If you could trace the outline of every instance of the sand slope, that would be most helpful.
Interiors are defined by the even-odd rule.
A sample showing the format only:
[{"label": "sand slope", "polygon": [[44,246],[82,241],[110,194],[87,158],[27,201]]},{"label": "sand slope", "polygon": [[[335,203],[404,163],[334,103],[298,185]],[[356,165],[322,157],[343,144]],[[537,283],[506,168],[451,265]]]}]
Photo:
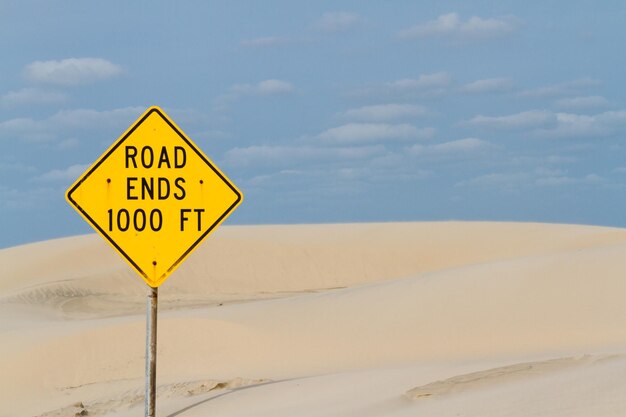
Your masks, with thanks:
[{"label": "sand slope", "polygon": [[[464,415],[471,416],[581,415],[614,416],[626,414],[626,279],[626,230],[570,225],[444,222],[297,226],[221,227],[160,289],[158,380],[160,416],[346,416]],[[0,333],[3,341],[0,347],[0,416],[138,415],[142,414],[145,323],[145,285],[98,236],[88,235],[0,250]]]}]

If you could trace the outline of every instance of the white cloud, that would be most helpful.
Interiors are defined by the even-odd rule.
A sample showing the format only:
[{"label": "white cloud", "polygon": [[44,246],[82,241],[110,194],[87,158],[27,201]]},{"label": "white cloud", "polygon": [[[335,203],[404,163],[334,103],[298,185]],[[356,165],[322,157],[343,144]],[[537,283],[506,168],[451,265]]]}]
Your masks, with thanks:
[{"label": "white cloud", "polygon": [[106,79],[120,75],[123,71],[121,67],[104,59],[98,58],[69,58],[69,59],[45,61],[36,61],[26,66],[24,70],[24,74],[27,79],[34,82],[66,86],[84,84]]},{"label": "white cloud", "polygon": [[102,128],[115,127],[123,123],[130,125],[146,108],[141,107],[127,107],[117,109],[100,111],[91,109],[85,109],[63,110],[58,112],[47,120],[52,124],[64,127],[97,129]]},{"label": "white cloud", "polygon": [[286,81],[274,79],[268,79],[255,84],[238,84],[232,87],[232,92],[242,95],[248,94],[265,95],[273,95],[290,93],[294,91],[294,88],[292,84]]},{"label": "white cloud", "polygon": [[576,157],[557,155],[544,155],[540,156],[518,155],[515,156],[511,155],[507,163],[512,166],[531,166],[529,165],[538,166],[536,165],[544,166],[570,164],[576,163],[580,160]]},{"label": "white cloud", "polygon": [[513,82],[508,78],[492,78],[488,79],[483,79],[472,82],[465,85],[461,88],[461,91],[467,93],[476,94],[498,92],[503,92],[508,91],[512,88]]},{"label": "white cloud", "polygon": [[292,84],[288,82],[280,80],[272,79],[262,81],[258,84],[257,89],[258,93],[262,95],[268,95],[289,93],[293,92],[294,88]]},{"label": "white cloud", "polygon": [[467,122],[468,125],[476,127],[491,129],[513,130],[520,129],[529,129],[549,126],[555,124],[556,118],[554,114],[548,111],[538,110],[532,110],[509,115],[493,117],[480,115],[474,117]]},{"label": "white cloud", "polygon": [[55,201],[59,197],[60,190],[52,187],[48,187],[34,188],[30,187],[12,188],[0,185],[0,209],[13,210],[37,210],[49,206],[51,201]]},{"label": "white cloud", "polygon": [[274,173],[258,175],[251,178],[246,181],[248,186],[259,187],[275,184],[293,179],[294,177],[305,176],[307,173],[304,171],[289,169],[285,169]]},{"label": "white cloud", "polygon": [[517,20],[511,17],[499,18],[484,18],[473,16],[467,20],[463,21],[456,12],[441,15],[435,20],[419,24],[399,32],[398,36],[401,38],[418,38],[441,37],[453,38],[462,40],[473,39],[484,39],[495,38],[510,34],[516,30],[518,26]]},{"label": "white cloud", "polygon": [[408,124],[361,123],[350,123],[327,130],[318,135],[318,138],[327,143],[338,144],[345,144],[368,143],[387,140],[420,139],[431,138],[436,131],[432,128],[423,128],[419,129],[412,125]]},{"label": "white cloud", "polygon": [[406,78],[384,83],[384,84],[361,88],[349,93],[350,96],[363,97],[363,96],[406,97],[416,96],[425,97],[439,96],[445,93],[454,81],[451,75],[446,72],[438,72],[429,74],[422,74],[415,78]]},{"label": "white cloud", "polygon": [[472,151],[489,148],[492,145],[488,142],[477,138],[465,138],[463,139],[447,142],[440,144],[432,145],[430,148],[431,151],[439,153],[460,152],[465,152]]},{"label": "white cloud", "polygon": [[32,173],[36,172],[35,167],[18,162],[4,162],[0,161],[0,171],[7,172],[28,173]]},{"label": "white cloud", "polygon": [[594,115],[585,115],[566,113],[556,113],[556,124],[553,128],[540,129],[535,132],[536,136],[547,138],[568,138],[609,136],[617,133],[626,127],[626,110],[610,111],[601,113]]},{"label": "white cloud", "polygon": [[416,144],[409,148],[409,152],[414,155],[453,154],[464,154],[487,150],[493,148],[493,145],[487,141],[476,138],[463,138],[465,139],[456,140],[433,145],[422,145]]},{"label": "white cloud", "polygon": [[516,188],[524,184],[528,184],[532,179],[532,174],[525,172],[520,172],[518,173],[492,173],[461,181],[456,184],[457,187],[503,188],[507,189]]},{"label": "white cloud", "polygon": [[47,119],[37,120],[30,118],[17,118],[0,122],[0,137],[7,137],[34,142],[51,141],[58,137],[61,132],[80,130],[124,129],[146,109],[140,107],[129,107],[104,111],[88,109],[63,110],[56,113]]},{"label": "white cloud", "polygon": [[583,177],[555,176],[551,176],[543,178],[537,178],[534,183],[539,186],[552,186],[575,185],[592,185],[599,184],[605,182],[604,178],[596,174],[590,174]]},{"label": "white cloud", "polygon": [[213,103],[215,110],[223,110],[228,108],[231,104],[240,99],[247,96],[270,96],[287,95],[296,91],[296,90],[292,83],[283,80],[273,79],[267,79],[254,84],[236,84],[231,87],[228,92],[216,98]]},{"label": "white cloud", "polygon": [[446,72],[436,72],[438,73],[426,74],[422,74],[416,79],[403,79],[394,81],[386,84],[387,87],[404,90],[405,89],[425,89],[439,87],[446,87],[450,85],[453,80],[450,74]]},{"label": "white cloud", "polygon": [[368,158],[385,153],[385,148],[381,145],[357,147],[326,148],[315,146],[280,146],[262,145],[242,148],[235,148],[226,152],[224,160],[228,164],[236,166],[248,166],[252,165],[273,166],[297,166],[304,162],[316,162],[321,163],[335,160],[356,160]]},{"label": "white cloud", "polygon": [[534,137],[545,138],[590,138],[614,135],[626,129],[626,110],[609,111],[593,115],[579,114],[560,112],[553,112],[542,110],[533,110],[504,116],[490,117],[479,115],[464,123],[470,126],[495,130],[528,130]]},{"label": "white cloud", "polygon": [[311,164],[306,170],[287,168],[255,176],[246,180],[242,180],[242,185],[250,191],[259,189],[274,190],[287,188],[291,190],[290,195],[299,194],[304,202],[309,205],[313,194],[329,196],[331,194],[361,193],[366,192],[365,184],[392,184],[396,185],[400,182],[413,184],[417,181],[421,181],[431,176],[432,172],[420,169],[411,163],[405,164],[398,164],[391,167],[377,167],[373,160],[364,161],[358,160],[352,161],[338,161],[322,165]]},{"label": "white cloud", "polygon": [[65,94],[61,92],[49,90],[45,90],[34,88],[25,88],[20,90],[8,92],[0,97],[0,103],[6,107],[13,107],[25,105],[36,105],[40,104],[44,105],[49,104],[56,104],[64,102],[67,98]]},{"label": "white cloud", "polygon": [[492,173],[480,176],[467,180],[462,181],[456,184],[457,187],[465,187],[496,188],[508,190],[519,189],[526,187],[555,187],[569,185],[595,185],[607,182],[604,178],[596,174],[590,174],[580,177],[568,176],[566,171],[538,168],[532,171],[500,173]]},{"label": "white cloud", "polygon": [[47,126],[47,121],[38,121],[31,118],[16,118],[0,122],[0,137],[22,140],[30,142],[40,142],[49,141],[55,138],[54,129]]},{"label": "white cloud", "polygon": [[345,118],[353,120],[366,121],[387,121],[405,118],[418,117],[422,117],[429,114],[428,110],[424,106],[404,104],[383,104],[379,105],[365,106],[345,111],[342,115]]},{"label": "white cloud", "polygon": [[383,146],[332,148],[281,146],[259,146],[229,151],[227,163],[238,164],[242,167],[255,167],[251,170],[252,178],[242,182],[247,188],[268,187],[275,189],[280,188],[284,185],[289,185],[290,189],[297,185],[297,190],[310,199],[311,190],[336,188],[338,184],[346,183],[353,184],[346,190],[352,192],[356,190],[364,191],[363,187],[364,183],[377,184],[420,181],[430,176],[431,172],[414,163],[414,160],[405,154],[398,154],[387,151]]},{"label": "white cloud", "polygon": [[432,176],[432,172],[427,170],[417,169],[410,164],[387,168],[382,168],[369,165],[364,167],[360,166],[341,168],[336,172],[331,173],[338,179],[349,181],[355,181],[371,183],[387,183],[410,182],[420,181],[428,178]]},{"label": "white cloud", "polygon": [[276,46],[283,45],[290,43],[290,40],[283,37],[270,36],[266,37],[261,37],[249,39],[241,41],[241,46],[252,47],[272,47]]},{"label": "white cloud", "polygon": [[46,182],[69,182],[74,181],[81,175],[85,172],[89,165],[81,165],[77,164],[64,169],[58,169],[52,170],[41,175],[36,178],[37,181]]},{"label": "white cloud", "polygon": [[356,25],[362,22],[361,16],[352,12],[338,11],[336,12],[330,12],[324,13],[320,19],[315,22],[314,28],[320,31],[327,32],[339,32],[348,30],[352,28]]},{"label": "white cloud", "polygon": [[591,78],[581,78],[572,81],[550,85],[540,87],[532,89],[528,89],[520,92],[518,95],[524,98],[539,98],[537,99],[570,95],[575,94],[579,94],[580,90],[597,86],[601,84],[599,80]]},{"label": "white cloud", "polygon": [[80,141],[78,139],[74,138],[69,138],[61,141],[57,144],[58,149],[63,150],[67,150],[71,149],[76,148],[80,145]]},{"label": "white cloud", "polygon": [[583,96],[568,98],[559,99],[554,103],[557,107],[570,110],[580,110],[597,108],[604,107],[608,106],[609,103],[607,99],[601,96],[596,95],[594,96]]}]

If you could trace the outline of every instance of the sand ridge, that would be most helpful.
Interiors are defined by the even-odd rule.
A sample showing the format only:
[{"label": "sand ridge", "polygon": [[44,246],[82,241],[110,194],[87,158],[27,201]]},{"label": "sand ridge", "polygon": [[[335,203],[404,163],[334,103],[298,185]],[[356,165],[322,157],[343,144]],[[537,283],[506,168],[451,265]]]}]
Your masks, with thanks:
[{"label": "sand ridge", "polygon": [[556,372],[580,366],[591,364],[598,360],[605,360],[612,357],[593,358],[588,354],[581,357],[571,357],[552,359],[541,361],[519,363],[455,376],[442,380],[433,382],[411,389],[405,394],[407,398],[417,400],[434,396],[447,395],[477,389],[483,389],[496,384],[510,383],[519,380],[525,380],[532,376],[539,377],[548,372]]}]

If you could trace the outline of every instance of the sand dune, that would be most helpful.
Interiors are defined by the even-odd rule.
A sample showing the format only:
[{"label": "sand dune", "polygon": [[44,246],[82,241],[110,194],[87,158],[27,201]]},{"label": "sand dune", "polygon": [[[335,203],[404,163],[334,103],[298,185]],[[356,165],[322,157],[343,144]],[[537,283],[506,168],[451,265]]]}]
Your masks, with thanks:
[{"label": "sand dune", "polygon": [[[428,415],[507,416],[624,415],[626,408],[626,306],[625,302],[626,230],[586,226],[538,224],[446,222],[288,226],[222,226],[160,289],[158,380],[159,385],[158,416],[340,416],[383,416]],[[142,414],[145,328],[145,285],[99,237],[90,234],[0,250],[3,272],[0,278],[0,362],[0,416],[135,415]]]}]

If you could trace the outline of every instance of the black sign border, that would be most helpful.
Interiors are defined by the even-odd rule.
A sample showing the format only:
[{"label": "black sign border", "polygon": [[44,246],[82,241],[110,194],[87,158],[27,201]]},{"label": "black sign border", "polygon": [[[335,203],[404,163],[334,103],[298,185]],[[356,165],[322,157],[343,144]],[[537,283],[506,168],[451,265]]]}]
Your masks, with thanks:
[{"label": "black sign border", "polygon": [[106,153],[102,155],[89,171],[82,176],[67,193],[67,199],[91,224],[100,234],[106,238],[109,242],[136,270],[146,281],[152,281],[148,276],[122,248],[108,235],[86,211],[72,198],[72,195],[78,188],[91,174],[97,170],[100,166],[112,153],[116,151],[127,138],[153,113],[158,114],[170,127],[222,180],[236,195],[237,199],[195,242],[168,268],[166,272],[157,279],[157,287],[163,283],[167,277],[213,230],[242,200],[242,194],[231,183],[186,136],[183,132],[178,129],[160,109],[156,107],[152,107],[140,118],[124,136],[117,140],[114,144]]}]

